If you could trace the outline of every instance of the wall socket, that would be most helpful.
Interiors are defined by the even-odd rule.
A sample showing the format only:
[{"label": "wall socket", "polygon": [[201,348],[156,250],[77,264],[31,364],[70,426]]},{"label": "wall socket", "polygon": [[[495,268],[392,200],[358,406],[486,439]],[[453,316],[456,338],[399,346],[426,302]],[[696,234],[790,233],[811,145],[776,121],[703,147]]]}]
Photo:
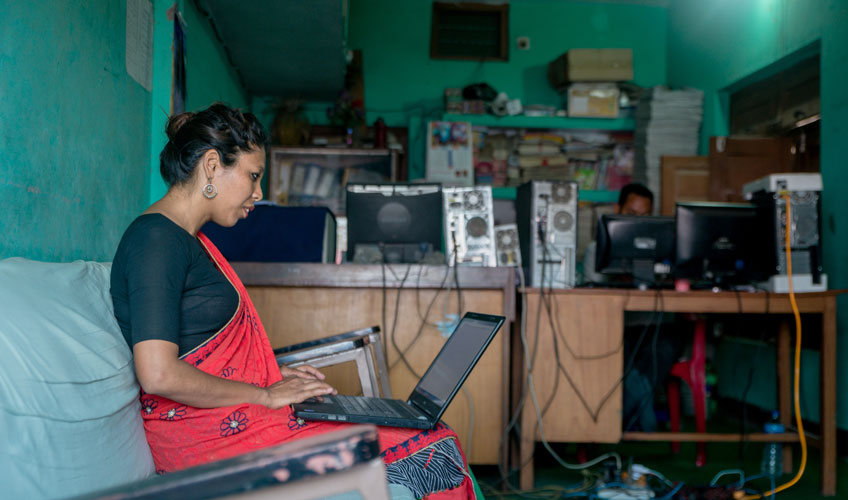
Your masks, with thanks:
[{"label": "wall socket", "polygon": [[517,49],[520,50],[529,50],[530,48],[530,38],[526,36],[519,36],[516,41]]}]

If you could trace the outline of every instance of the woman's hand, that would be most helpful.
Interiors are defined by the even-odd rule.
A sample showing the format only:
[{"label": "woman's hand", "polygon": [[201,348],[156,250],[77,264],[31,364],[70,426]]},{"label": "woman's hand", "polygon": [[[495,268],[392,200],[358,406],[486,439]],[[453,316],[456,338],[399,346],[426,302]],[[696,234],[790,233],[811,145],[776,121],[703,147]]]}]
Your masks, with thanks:
[{"label": "woman's hand", "polygon": [[337,392],[333,387],[326,383],[313,377],[301,376],[290,376],[266,388],[265,387],[266,399],[262,404],[271,409],[278,409],[288,405],[301,402],[309,398],[332,394],[337,394]]},{"label": "woman's hand", "polygon": [[208,374],[178,358],[178,344],[161,340],[147,340],[136,343],[134,347],[134,362],[138,379],[145,392],[162,396],[184,404],[201,408],[216,408],[245,403],[261,404],[270,408],[275,409],[313,397],[336,393],[335,389],[323,381],[324,377],[316,368],[304,366],[297,369],[281,368],[281,373],[285,376],[284,380],[265,388]]},{"label": "woman's hand", "polygon": [[325,375],[315,368],[308,365],[302,365],[296,368],[290,368],[284,365],[280,365],[280,374],[285,378],[292,377],[298,377],[303,378],[323,380],[325,379]]}]

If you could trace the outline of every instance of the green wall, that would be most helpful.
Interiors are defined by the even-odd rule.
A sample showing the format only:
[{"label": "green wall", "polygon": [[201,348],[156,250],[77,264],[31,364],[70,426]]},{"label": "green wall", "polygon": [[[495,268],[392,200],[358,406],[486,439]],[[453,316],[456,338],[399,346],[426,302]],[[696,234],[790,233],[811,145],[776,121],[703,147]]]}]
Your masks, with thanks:
[{"label": "green wall", "polygon": [[159,173],[159,154],[167,142],[165,128],[170,112],[172,65],[173,23],[168,18],[167,11],[175,3],[170,0],[153,0],[154,10],[153,85],[151,100],[151,119],[149,123],[150,145],[148,161],[148,170],[146,174],[148,186],[147,205],[159,199],[166,191],[166,186]]},{"label": "green wall", "polygon": [[[0,194],[6,208],[0,215],[0,258],[15,256],[54,261],[81,259],[110,261],[124,229],[146,206],[166,192],[159,173],[158,155],[165,143],[164,127],[170,107],[172,25],[165,12],[174,3],[170,0],[154,0],[153,92],[149,92],[127,74],[125,64],[126,0],[93,0],[84,2],[0,2],[0,156]],[[187,106],[195,110],[219,100],[247,109],[250,101],[205,19],[196,11],[193,2],[180,2],[187,25]]]},{"label": "green wall", "polygon": [[[546,81],[547,64],[570,48],[633,48],[635,82],[646,87],[666,82],[666,8],[654,6],[546,0],[511,2],[509,18],[509,62],[495,62],[431,60],[429,56],[432,2],[424,0],[400,2],[389,0],[351,0],[348,47],[362,50],[368,124],[382,115],[389,126],[408,126],[410,135],[409,168],[411,177],[424,176],[424,129],[428,120],[439,118],[442,114],[444,89],[485,82],[514,98],[521,98],[523,105],[540,104],[562,107],[562,100]],[[516,50],[517,36],[529,36],[531,49],[526,51]]]},{"label": "green wall", "polygon": [[0,258],[16,256],[55,261],[79,259],[111,260],[120,235],[132,216],[142,209],[147,199],[147,170],[149,145],[150,93],[128,75],[125,66],[125,1],[94,0],[85,2],[0,2],[0,189],[4,207],[0,215]]},{"label": "green wall", "polygon": [[[542,104],[563,107],[561,97],[547,84],[547,64],[570,48],[607,48],[632,47],[634,52],[634,79],[637,84],[647,86],[664,84],[666,80],[666,8],[654,6],[547,0],[528,0],[510,3],[509,62],[495,62],[431,60],[429,56],[432,2],[428,0],[350,0],[348,48],[362,50],[367,124],[371,124],[379,117],[383,117],[389,126],[409,127],[410,141],[409,161],[411,177],[422,177],[424,172],[423,130],[428,120],[441,118],[443,110],[443,92],[446,87],[463,87],[472,83],[486,82],[513,98],[520,98],[524,104]],[[307,102],[307,115],[312,123],[326,124],[326,108],[333,103]],[[274,115],[267,105],[267,98],[255,98],[252,106],[269,128]],[[515,48],[517,36],[530,36],[531,50],[520,51]]]},{"label": "green wall", "polygon": [[[762,381],[775,381],[777,376],[776,363],[776,349],[774,344],[768,344],[737,337],[726,336],[721,339],[716,348],[715,362],[713,367],[718,378],[717,393],[721,398],[731,398],[751,404],[767,410],[778,408],[777,387],[772,383],[762,383]],[[800,405],[801,413],[805,421],[820,422],[819,388],[821,383],[819,370],[802,370],[800,382]],[[802,366],[818,366],[818,352],[802,348]],[[745,391],[750,375],[752,383],[746,395]],[[794,359],[795,351],[791,348],[791,358]],[[760,362],[751,363],[752,359]]]},{"label": "green wall", "polygon": [[[802,54],[818,50],[821,58],[821,169],[824,185],[822,200],[824,264],[831,288],[848,289],[848,220],[845,216],[845,191],[848,186],[848,170],[845,166],[844,142],[848,129],[848,100],[845,96],[845,83],[848,79],[848,0],[761,0],[729,1],[675,0],[669,5],[668,60],[668,84],[696,86],[705,90],[705,112],[701,138],[701,151],[706,152],[708,136],[728,134],[726,90],[750,79],[782,68]],[[848,360],[848,298],[839,298],[838,321],[838,359]],[[848,398],[842,390],[838,402],[839,427],[848,429]],[[843,387],[848,386],[848,363],[842,362],[838,368],[838,383]],[[773,381],[765,376],[757,381],[762,391]],[[805,372],[818,371],[816,361],[805,364]]]},{"label": "green wall", "polygon": [[[446,87],[460,87],[484,81],[526,104],[543,104],[561,107],[561,99],[546,81],[547,64],[568,49],[582,47],[600,48],[632,47],[634,52],[634,79],[638,84],[647,86],[665,83],[666,9],[654,6],[618,5],[595,2],[527,1],[510,3],[509,46],[509,62],[491,62],[431,60],[429,56],[432,2],[419,0],[404,2],[388,0],[352,0],[350,10],[349,47],[363,51],[364,76],[369,123],[382,114],[389,125],[405,125],[409,115],[440,116],[443,106],[443,92]],[[518,36],[529,36],[531,43],[531,50],[517,51],[515,41]]]},{"label": "green wall", "polygon": [[[209,20],[197,9],[195,2],[182,0],[178,4],[183,14],[186,36],[186,111],[198,111],[218,101],[246,110],[251,110],[251,98],[242,86],[236,70],[230,64],[223,48],[216,38]],[[150,186],[149,203],[155,202],[166,193],[167,188],[159,172],[159,154],[167,141],[165,127],[170,106],[171,70],[171,48],[173,41],[173,25],[165,17],[165,11],[173,4],[173,0],[156,0],[157,17],[156,32],[156,54],[159,58],[154,61],[158,73],[153,74],[157,86],[154,90],[155,109],[153,114],[150,162]]]}]

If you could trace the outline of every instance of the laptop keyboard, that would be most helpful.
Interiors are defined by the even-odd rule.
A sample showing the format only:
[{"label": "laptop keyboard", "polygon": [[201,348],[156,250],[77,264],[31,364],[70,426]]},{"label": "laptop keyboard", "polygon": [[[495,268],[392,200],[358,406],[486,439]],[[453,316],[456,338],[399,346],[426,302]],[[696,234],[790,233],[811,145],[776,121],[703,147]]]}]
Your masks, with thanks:
[{"label": "laptop keyboard", "polygon": [[378,398],[365,398],[339,395],[335,397],[336,401],[350,414],[389,416],[397,418],[416,418],[420,415],[413,411],[404,404],[398,401],[392,400],[385,400]]}]

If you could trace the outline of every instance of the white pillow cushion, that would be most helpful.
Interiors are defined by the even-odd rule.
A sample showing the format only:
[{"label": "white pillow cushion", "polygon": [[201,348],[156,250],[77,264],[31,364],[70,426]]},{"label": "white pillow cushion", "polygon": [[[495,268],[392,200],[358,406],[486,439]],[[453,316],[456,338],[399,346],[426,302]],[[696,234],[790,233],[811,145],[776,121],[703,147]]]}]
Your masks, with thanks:
[{"label": "white pillow cushion", "polygon": [[89,492],[146,477],[155,471],[143,429],[138,398],[139,388],[134,373],[131,354],[114,317],[110,292],[110,265],[92,262],[48,263],[13,258],[0,261],[0,441],[0,474],[1,496],[9,498],[60,498]]}]

